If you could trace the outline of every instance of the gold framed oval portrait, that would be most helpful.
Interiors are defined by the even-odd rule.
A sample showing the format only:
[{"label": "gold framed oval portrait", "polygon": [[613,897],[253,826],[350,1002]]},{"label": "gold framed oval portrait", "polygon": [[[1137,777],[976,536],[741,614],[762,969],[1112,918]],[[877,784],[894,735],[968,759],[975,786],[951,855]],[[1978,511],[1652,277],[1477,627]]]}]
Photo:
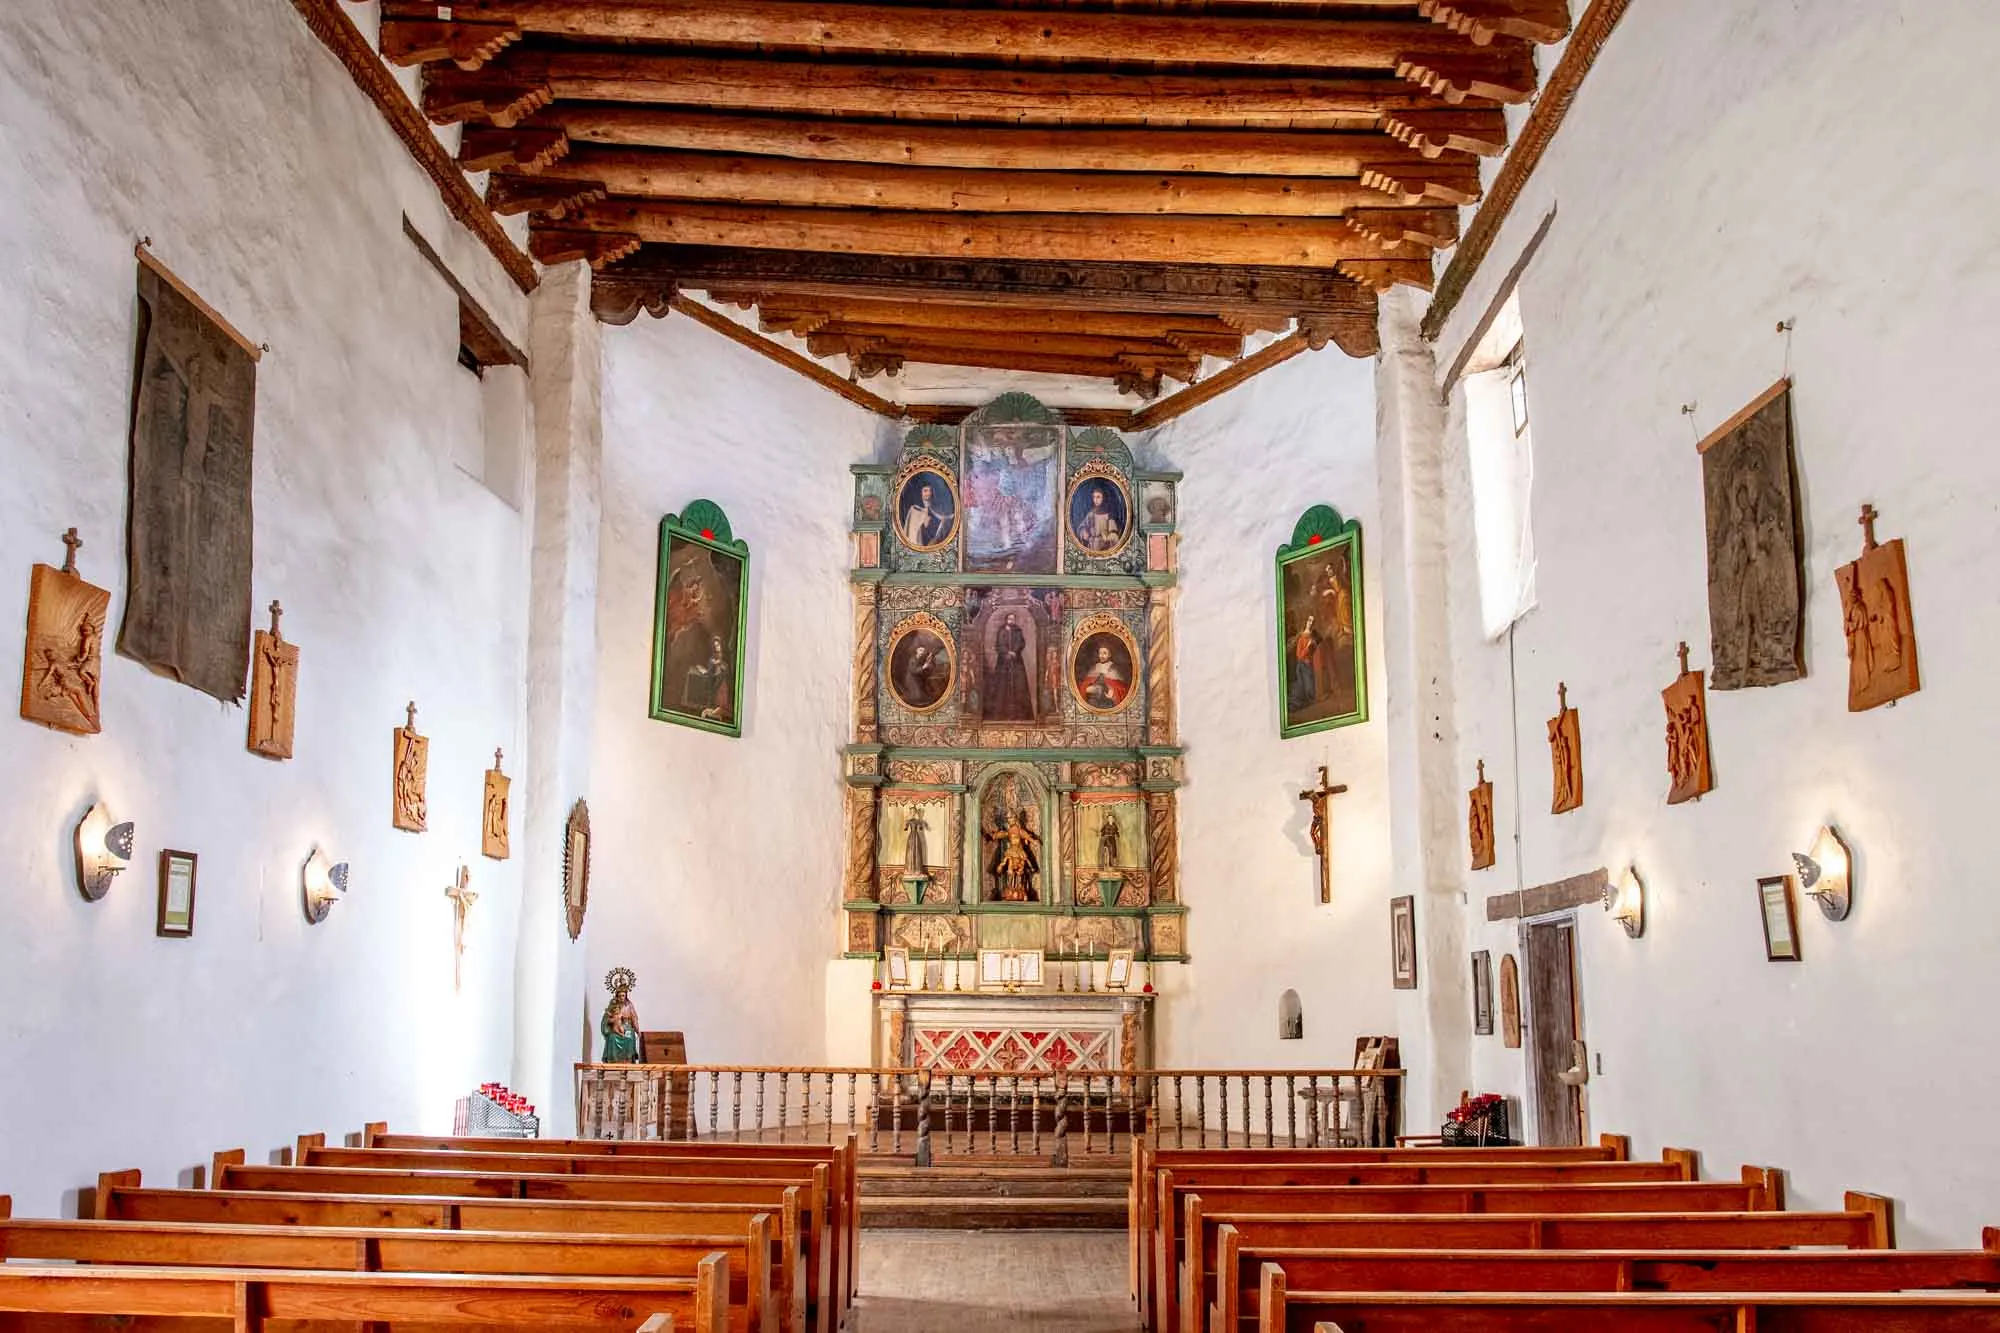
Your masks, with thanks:
[{"label": "gold framed oval portrait", "polygon": [[940,462],[921,458],[904,469],[897,479],[894,493],[893,526],[899,541],[909,550],[919,553],[939,551],[952,543],[958,534],[960,511],[959,497],[951,474]]},{"label": "gold framed oval portrait", "polygon": [[1131,539],[1133,522],[1131,494],[1124,480],[1113,471],[1099,464],[1083,470],[1072,482],[1065,507],[1069,539],[1080,551],[1093,558],[1108,558],[1121,552]]},{"label": "gold framed oval portrait", "polygon": [[1069,664],[1070,689],[1079,704],[1090,713],[1105,717],[1123,711],[1135,697],[1139,655],[1136,642],[1126,625],[1114,615],[1092,616],[1079,624]]},{"label": "gold framed oval portrait", "polygon": [[935,616],[921,612],[899,623],[892,632],[885,659],[888,687],[895,700],[905,708],[920,715],[938,710],[951,696],[956,676],[956,653],[951,629]]}]

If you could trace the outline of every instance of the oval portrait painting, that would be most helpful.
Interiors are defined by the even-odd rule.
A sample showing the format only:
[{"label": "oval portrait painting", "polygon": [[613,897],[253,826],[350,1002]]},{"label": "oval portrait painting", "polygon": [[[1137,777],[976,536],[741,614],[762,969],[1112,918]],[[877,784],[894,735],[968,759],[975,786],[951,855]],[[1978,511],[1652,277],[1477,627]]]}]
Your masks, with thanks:
[{"label": "oval portrait painting", "polygon": [[1105,557],[1118,553],[1129,541],[1131,526],[1131,506],[1129,496],[1121,482],[1107,476],[1084,476],[1073,485],[1067,506],[1071,540],[1082,550],[1093,556]]},{"label": "oval portrait painting", "polygon": [[1102,714],[1118,713],[1132,698],[1135,667],[1133,646],[1122,636],[1106,629],[1083,635],[1076,649],[1071,664],[1072,685],[1078,699],[1086,709]]},{"label": "oval portrait painting", "polygon": [[940,471],[920,467],[907,474],[898,488],[894,516],[895,529],[901,542],[912,551],[925,552],[937,550],[949,544],[957,533],[958,507],[956,492],[949,480]]},{"label": "oval portrait painting", "polygon": [[910,710],[921,713],[933,711],[941,706],[949,696],[955,677],[955,653],[942,625],[928,616],[898,627],[889,648],[887,664],[889,687],[896,700]]}]

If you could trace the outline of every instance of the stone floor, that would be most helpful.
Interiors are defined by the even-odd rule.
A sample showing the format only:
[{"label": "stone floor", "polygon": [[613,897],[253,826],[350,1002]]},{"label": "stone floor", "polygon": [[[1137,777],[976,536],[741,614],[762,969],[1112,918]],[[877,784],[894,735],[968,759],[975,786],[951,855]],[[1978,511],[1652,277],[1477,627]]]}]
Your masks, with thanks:
[{"label": "stone floor", "polygon": [[982,1232],[870,1231],[861,1236],[860,1296],[850,1333],[1132,1333],[1138,1326],[1127,1292],[1127,1252],[1124,1232],[1008,1231]]}]

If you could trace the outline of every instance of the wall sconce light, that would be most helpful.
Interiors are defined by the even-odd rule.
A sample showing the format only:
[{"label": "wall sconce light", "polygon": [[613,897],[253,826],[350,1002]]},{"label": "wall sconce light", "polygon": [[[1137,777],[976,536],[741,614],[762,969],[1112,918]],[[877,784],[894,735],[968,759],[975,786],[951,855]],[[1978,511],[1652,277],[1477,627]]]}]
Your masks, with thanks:
[{"label": "wall sconce light", "polygon": [[106,895],[116,875],[128,865],[133,854],[135,829],[131,821],[115,823],[101,805],[94,804],[78,823],[75,832],[75,857],[78,889],[87,901],[98,901]]},{"label": "wall sconce light", "polygon": [[1851,910],[1852,888],[1852,861],[1849,849],[1835,828],[1828,824],[1820,830],[1808,852],[1793,854],[1801,887],[1816,899],[1825,917],[1833,921],[1845,920]]},{"label": "wall sconce light", "polygon": [[319,924],[325,920],[334,905],[348,891],[349,863],[331,863],[322,851],[316,846],[302,868],[302,880],[304,911],[309,924]]},{"label": "wall sconce light", "polygon": [[1643,936],[1645,925],[1645,887],[1635,867],[1628,866],[1615,880],[1607,884],[1603,899],[1604,908],[1613,915],[1628,936],[1635,939]]}]

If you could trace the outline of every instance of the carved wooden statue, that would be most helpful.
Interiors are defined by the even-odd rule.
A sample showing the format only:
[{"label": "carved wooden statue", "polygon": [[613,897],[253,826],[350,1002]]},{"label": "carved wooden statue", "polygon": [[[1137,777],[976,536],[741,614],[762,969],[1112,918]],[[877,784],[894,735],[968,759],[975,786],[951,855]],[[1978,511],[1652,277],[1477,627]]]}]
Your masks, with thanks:
[{"label": "carved wooden statue", "polygon": [[101,729],[102,648],[110,593],[82,580],[76,568],[76,553],[83,546],[74,527],[62,536],[68,553],[61,569],[37,563],[31,572],[20,714],[24,719],[75,734],[98,734]]},{"label": "carved wooden statue", "polygon": [[470,909],[480,896],[469,888],[470,878],[470,868],[461,864],[454,884],[445,891],[445,896],[452,900],[454,915],[454,992],[460,989],[465,932]]},{"label": "carved wooden statue", "polygon": [[1552,813],[1563,813],[1582,807],[1584,795],[1579,712],[1567,704],[1567,683],[1559,683],[1559,714],[1547,722],[1551,755],[1553,782]]},{"label": "carved wooden statue", "polygon": [[625,967],[616,967],[607,975],[605,984],[612,996],[600,1019],[600,1061],[604,1063],[638,1063],[641,1059],[641,1030],[639,1017],[629,995],[637,983],[636,973]]},{"label": "carved wooden statue", "polygon": [[1678,645],[1680,674],[1662,693],[1666,716],[1667,765],[1671,782],[1667,800],[1670,805],[1696,799],[1713,789],[1714,783],[1710,755],[1703,672],[1688,669],[1689,647],[1684,641]]},{"label": "carved wooden statue", "polygon": [[427,829],[427,804],[426,793],[429,740],[415,730],[416,705],[412,702],[407,705],[407,723],[394,732],[392,823],[397,829],[421,833]]},{"label": "carved wooden statue", "polygon": [[1490,869],[1496,862],[1493,803],[1493,786],[1486,777],[1483,758],[1477,765],[1478,781],[1468,794],[1468,832],[1472,870]]},{"label": "carved wooden statue", "polygon": [[1329,802],[1332,797],[1346,792],[1348,788],[1344,785],[1330,784],[1328,768],[1323,765],[1318,768],[1319,787],[1300,792],[1297,799],[1310,804],[1312,813],[1310,834],[1318,861],[1320,900],[1322,904],[1331,904],[1331,885],[1329,831]]},{"label": "carved wooden statue", "polygon": [[1026,826],[1019,810],[1008,810],[1004,827],[990,828],[985,835],[994,848],[988,868],[995,877],[998,901],[1006,902],[1030,902],[1039,900],[1035,882],[1039,876],[1041,838]]},{"label": "carved wooden statue", "polygon": [[487,858],[504,861],[510,857],[510,799],[511,779],[502,772],[503,750],[496,748],[494,766],[485,774],[482,809],[482,852]]},{"label": "carved wooden statue", "polygon": [[279,601],[270,603],[271,624],[268,631],[258,631],[254,638],[247,746],[252,753],[281,760],[293,758],[299,647],[283,640],[280,626],[283,610]]},{"label": "carved wooden statue", "polygon": [[1863,505],[1859,520],[1863,530],[1863,549],[1857,560],[1835,571],[1843,608],[1843,623],[1850,666],[1849,711],[1865,711],[1915,692],[1921,688],[1903,540],[1878,543],[1873,528],[1878,516],[1872,505]]}]

